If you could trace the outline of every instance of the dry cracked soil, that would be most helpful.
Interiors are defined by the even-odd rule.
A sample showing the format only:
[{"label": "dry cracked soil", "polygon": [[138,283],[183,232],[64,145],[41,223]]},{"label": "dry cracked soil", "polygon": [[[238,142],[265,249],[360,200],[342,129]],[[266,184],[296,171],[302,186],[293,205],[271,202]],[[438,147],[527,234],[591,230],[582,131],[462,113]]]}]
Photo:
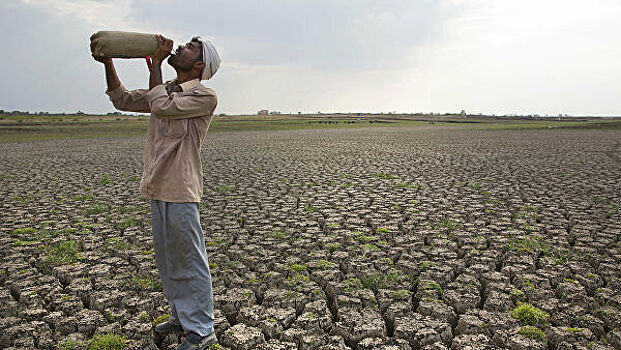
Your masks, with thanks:
[{"label": "dry cracked soil", "polygon": [[[515,349],[621,349],[621,130],[578,130],[484,131],[429,128],[377,128],[367,129],[276,131],[208,134],[203,152],[204,196],[200,210],[214,287],[215,329],[222,349]],[[114,348],[114,338],[130,349],[174,348],[182,339],[181,333],[155,338],[152,326],[166,318],[168,308],[155,265],[150,226],[150,204],[137,192],[142,168],[142,138],[50,141],[19,144],[0,144],[0,306],[0,348],[97,348],[102,335],[110,336],[108,348]]]}]

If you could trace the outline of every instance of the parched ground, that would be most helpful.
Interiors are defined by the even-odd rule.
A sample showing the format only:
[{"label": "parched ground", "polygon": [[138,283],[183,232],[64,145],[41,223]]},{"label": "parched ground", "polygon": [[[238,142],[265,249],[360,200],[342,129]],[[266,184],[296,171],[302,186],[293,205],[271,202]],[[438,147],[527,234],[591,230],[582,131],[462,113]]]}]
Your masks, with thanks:
[{"label": "parched ground", "polygon": [[[213,279],[217,334],[222,348],[254,349],[621,349],[621,130],[568,130],[478,131],[428,127],[279,131],[208,134],[204,152],[205,196],[200,210]],[[78,349],[124,338],[127,348],[174,348],[182,335],[153,338],[152,326],[166,318],[168,307],[161,288],[152,250],[149,203],[140,197],[137,187],[142,167],[142,138],[56,141],[0,145],[0,348]]]}]

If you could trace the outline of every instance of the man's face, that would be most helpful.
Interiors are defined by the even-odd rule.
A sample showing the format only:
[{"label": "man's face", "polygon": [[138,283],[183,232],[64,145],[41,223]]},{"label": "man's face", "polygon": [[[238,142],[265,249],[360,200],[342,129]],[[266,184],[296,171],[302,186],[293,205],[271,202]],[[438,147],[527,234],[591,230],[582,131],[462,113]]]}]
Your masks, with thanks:
[{"label": "man's face", "polygon": [[175,53],[170,55],[168,59],[168,63],[173,67],[181,70],[188,71],[192,69],[197,61],[200,61],[202,50],[201,43],[194,41],[190,41],[183,46],[179,45]]}]

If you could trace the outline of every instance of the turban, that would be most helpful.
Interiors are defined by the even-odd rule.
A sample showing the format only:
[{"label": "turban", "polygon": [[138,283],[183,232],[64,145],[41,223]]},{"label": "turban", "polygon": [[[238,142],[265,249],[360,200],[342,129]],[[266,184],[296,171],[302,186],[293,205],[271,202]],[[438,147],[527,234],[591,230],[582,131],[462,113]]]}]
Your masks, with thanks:
[{"label": "turban", "polygon": [[203,62],[205,63],[205,67],[202,73],[201,80],[207,80],[211,78],[215,74],[219,67],[221,61],[219,56],[216,50],[211,41],[203,39],[199,36],[192,39],[201,42],[202,50],[203,50],[202,54]]}]

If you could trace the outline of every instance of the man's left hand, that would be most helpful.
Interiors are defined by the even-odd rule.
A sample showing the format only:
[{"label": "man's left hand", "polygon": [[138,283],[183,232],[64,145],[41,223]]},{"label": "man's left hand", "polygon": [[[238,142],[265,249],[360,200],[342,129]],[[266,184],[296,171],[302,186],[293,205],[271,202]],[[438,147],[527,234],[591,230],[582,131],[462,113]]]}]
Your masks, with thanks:
[{"label": "man's left hand", "polygon": [[153,62],[159,61],[157,62],[162,62],[166,57],[170,55],[173,47],[173,40],[168,39],[161,35],[157,35],[156,37],[158,41],[158,47],[152,57]]}]

